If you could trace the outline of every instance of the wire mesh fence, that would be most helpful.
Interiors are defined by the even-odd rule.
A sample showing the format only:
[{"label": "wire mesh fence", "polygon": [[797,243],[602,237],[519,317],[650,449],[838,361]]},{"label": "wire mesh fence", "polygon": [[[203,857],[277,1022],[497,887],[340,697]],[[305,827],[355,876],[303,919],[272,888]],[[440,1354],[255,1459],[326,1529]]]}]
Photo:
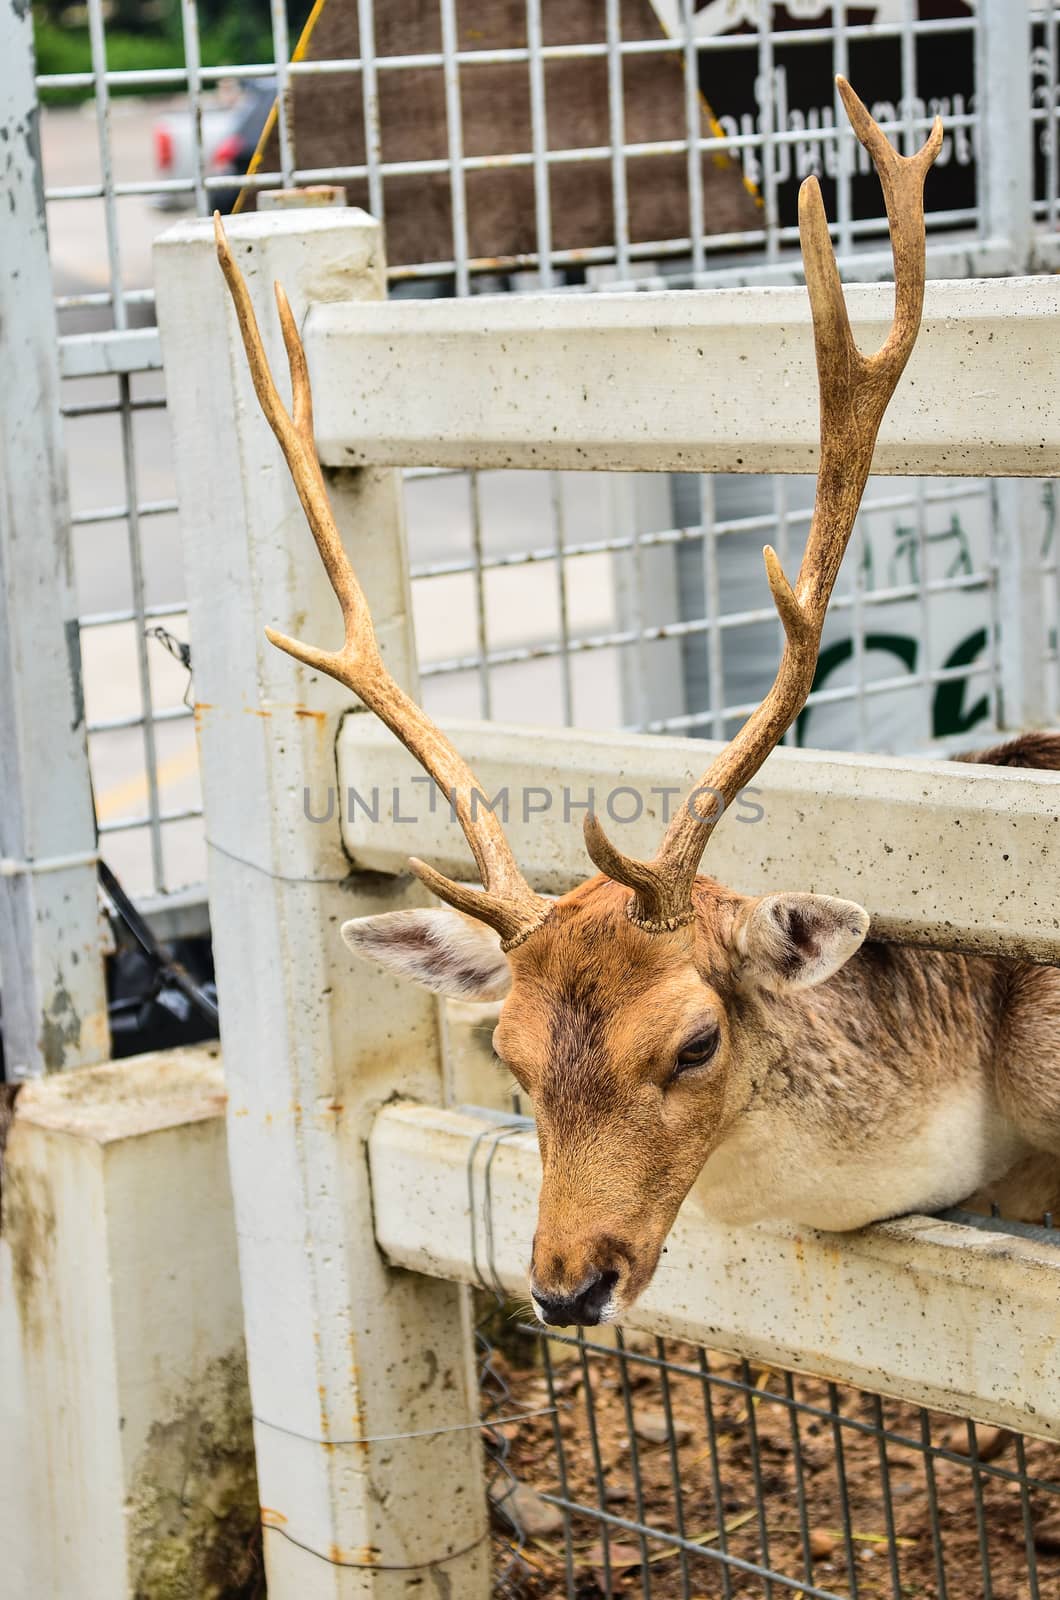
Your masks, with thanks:
[{"label": "wire mesh fence", "polygon": [[[989,7],[893,0],[870,7],[611,1],[604,7],[528,4],[471,9],[452,0],[413,11],[328,0],[298,41],[282,7],[271,8],[271,61],[256,40],[219,63],[204,61],[196,0],[181,0],[183,61],[168,67],[120,63],[104,0],[88,0],[86,70],[42,73],[44,180],[60,326],[91,754],[100,827],[110,859],[142,899],[200,884],[205,868],[187,674],[154,629],[187,643],[178,528],[153,317],[149,244],[173,207],[245,204],[275,185],[336,181],[386,221],[394,295],[790,281],[798,272],[795,193],[808,171],[820,174],[847,276],[886,274],[885,221],[867,162],[836,109],[832,73],[851,74],[886,128],[910,147],[940,110],[948,136],[928,195],[929,273],[996,270],[997,234],[983,143],[1003,162],[1024,125],[1033,150],[1033,218],[1040,250],[1057,234],[1057,7],[1032,7],[1031,58]],[[757,660],[773,648],[776,624],[761,605],[757,550],[766,537],[797,554],[807,515],[799,481],[679,480],[660,486],[482,474],[421,477],[408,483],[414,585],[426,697],[433,712],[722,735],[758,696]],[[881,750],[926,747],[998,720],[997,517],[981,484],[872,487],[861,522],[861,559],[837,605],[829,656],[801,737],[816,744]],[[1023,49],[1027,124],[991,97],[984,62]],[[231,133],[251,93],[269,110],[255,149]],[[1056,712],[1055,645],[1048,644],[1050,711]],[[1057,588],[1050,544],[1042,557],[1043,580]],[[426,108],[410,129],[409,103]]]},{"label": "wire mesh fence", "polygon": [[[494,1162],[502,1142],[531,1126],[518,1088],[506,1102],[500,1086],[512,1080],[497,1068],[494,1113],[467,1157],[469,1215],[481,1218],[482,1244],[472,1220],[474,1298],[493,1532],[494,1592],[501,1600],[608,1600],[625,1594],[651,1600],[774,1600],[786,1594],[845,1600],[1046,1600],[1060,1585],[1060,1445],[890,1397],[882,1369],[879,1392],[832,1381],[818,1370],[795,1371],[621,1327],[543,1328],[524,1303],[505,1297],[494,1255]],[[1060,1247],[1051,1211],[1034,1223],[1005,1221],[994,1206],[989,1217],[957,1209],[941,1213],[947,1222]],[[492,1017],[464,1042],[450,1030],[451,1049],[487,1051]],[[470,1073],[466,1055],[454,1063],[460,1089],[489,1082]],[[806,1275],[806,1294],[828,1293]],[[665,1249],[657,1272],[668,1273]]]},{"label": "wire mesh fence", "polygon": [[495,1513],[498,1594],[584,1599],[625,1594],[671,1600],[708,1596],[736,1600],[796,1593],[828,1600],[998,1597],[1049,1596],[1060,1579],[1060,1461],[1056,1446],[805,1375],[786,1372],[662,1339],[576,1336],[522,1326],[522,1348],[508,1340],[509,1357],[492,1355],[504,1373],[507,1401],[551,1410],[507,1429],[506,1468],[523,1486],[519,1529]]}]

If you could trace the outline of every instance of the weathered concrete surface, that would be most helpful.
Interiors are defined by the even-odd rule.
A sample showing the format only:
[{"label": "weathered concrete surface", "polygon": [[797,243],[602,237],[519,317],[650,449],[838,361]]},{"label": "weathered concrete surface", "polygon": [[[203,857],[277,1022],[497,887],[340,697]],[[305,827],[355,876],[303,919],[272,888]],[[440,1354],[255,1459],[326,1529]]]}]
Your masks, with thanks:
[{"label": "weathered concrete surface", "polygon": [[0,1487],[0,1549],[4,1550],[5,1592],[35,1597],[76,1595],[81,1600],[225,1600],[243,1593],[251,1576],[258,1512],[235,1240],[228,1181],[221,1065],[217,1047],[199,1047],[86,1069],[29,1083],[19,1096],[6,1147],[0,1262],[0,1433],[4,1459],[20,1463]]},{"label": "weathered concrete surface", "polygon": [[4,976],[4,1036],[6,1075],[12,1081],[102,1060],[110,1051],[97,898],[94,817],[87,753],[70,520],[60,412],[57,340],[41,169],[31,7],[16,0],[0,7],[0,162],[3,174],[0,216],[0,573],[0,963]]},{"label": "weathered concrete surface", "polygon": [[[712,837],[703,869],[741,892],[756,894],[796,888],[846,897],[872,910],[874,938],[1049,962],[1060,960],[1060,928],[1055,893],[1060,777],[1056,772],[784,748],[776,749]],[[676,806],[720,746],[704,740],[462,723],[447,719],[444,729],[470,758],[488,799],[507,794],[506,833],[516,858],[535,889],[562,893],[593,873],[582,840],[581,818],[590,795],[604,825],[614,827],[622,850],[647,860]],[[345,801],[341,821],[348,852],[359,867],[377,872],[402,872],[411,849],[450,877],[468,877],[470,856],[446,806],[430,809],[410,780],[418,770],[410,754],[372,717],[347,717],[339,737],[339,793],[346,797],[351,784],[370,805],[378,797],[379,820]],[[416,827],[395,820],[394,794]]]},{"label": "weathered concrete surface", "polygon": [[[1043,1236],[987,1231],[932,1217],[910,1216],[848,1234],[830,1234],[778,1222],[735,1228],[712,1221],[699,1206],[694,1188],[679,1216],[656,1276],[622,1326],[698,1343],[778,1366],[815,1373],[877,1392],[1048,1439],[1060,1439],[1060,1247]],[[488,1268],[512,1294],[524,1294],[541,1175],[533,1126],[516,1133],[494,1112],[469,1113],[396,1103],[376,1117],[370,1147],[376,1236],[391,1262],[413,1270],[472,1284]],[[485,1234],[487,1171],[493,1236]]]},{"label": "weathered concrete surface", "polygon": [[[818,405],[809,299],[803,288],[771,287],[576,296],[519,295],[369,303],[336,297],[311,309],[303,331],[314,384],[315,439],[326,466],[384,465],[756,473],[817,471]],[[876,474],[1038,476],[1060,470],[1060,423],[1053,399],[1060,383],[1060,283],[1047,276],[930,282],[915,351],[881,428],[874,456]],[[855,339],[862,350],[877,350],[891,325],[893,290],[881,283],[848,285],[845,294]],[[703,405],[704,384],[726,397],[725,406]]]}]

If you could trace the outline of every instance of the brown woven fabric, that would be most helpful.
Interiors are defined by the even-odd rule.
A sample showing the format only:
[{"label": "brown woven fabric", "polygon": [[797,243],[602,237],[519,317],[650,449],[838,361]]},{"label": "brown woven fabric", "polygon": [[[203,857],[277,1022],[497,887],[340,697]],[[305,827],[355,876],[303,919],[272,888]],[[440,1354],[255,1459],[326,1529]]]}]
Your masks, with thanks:
[{"label": "brown woven fabric", "polygon": [[[293,79],[291,117],[297,166],[302,169],[357,165],[366,161],[360,72]],[[500,156],[532,150],[529,67],[525,62],[460,68],[463,146],[466,156]],[[538,249],[532,169],[527,166],[466,173],[469,255],[477,259],[526,255]],[[440,67],[379,74],[382,156],[386,162],[448,158],[444,78]],[[386,178],[385,215],[388,260],[395,265],[454,259],[449,173]],[[610,147],[607,60],[603,57],[545,63],[546,120],[550,150]],[[611,245],[616,235],[610,154],[591,161],[550,168],[552,248],[564,251]],[[677,43],[673,53],[623,59],[624,138],[628,145],[686,138],[682,49]],[[630,157],[626,164],[630,242],[686,238],[690,233],[686,154]],[[759,227],[759,209],[736,164],[723,155],[702,158],[705,233],[711,235]],[[376,56],[441,51],[438,0],[389,0],[376,14]],[[458,20],[460,50],[526,47],[526,0],[465,0]],[[355,0],[327,0],[298,53],[307,60],[355,58],[361,52]],[[546,45],[598,42],[604,38],[604,8],[600,0],[543,0],[543,36]],[[648,0],[622,0],[621,25],[623,39],[661,38],[665,34]],[[274,172],[280,165],[275,125],[265,130],[255,169]],[[369,207],[366,181],[347,183],[350,203]],[[711,133],[709,110],[701,105],[701,132]],[[244,191],[243,207],[254,205],[253,191]]]}]

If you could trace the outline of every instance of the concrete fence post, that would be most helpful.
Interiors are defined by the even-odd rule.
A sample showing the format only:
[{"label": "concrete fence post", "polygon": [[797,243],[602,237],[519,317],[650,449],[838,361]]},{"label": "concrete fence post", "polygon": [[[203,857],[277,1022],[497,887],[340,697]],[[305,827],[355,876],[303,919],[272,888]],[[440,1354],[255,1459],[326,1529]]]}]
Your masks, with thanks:
[{"label": "concrete fence post", "polygon": [[237,1591],[253,1574],[258,1504],[223,1116],[222,1075],[216,1046],[200,1046],[48,1075],[23,1087],[3,1159],[0,1246],[0,1544],[4,1600],[218,1600]]},{"label": "concrete fence post", "polygon": [[49,263],[34,72],[32,12],[27,5],[0,6],[0,149],[3,153],[3,200],[0,206],[0,657],[0,973],[3,989],[3,1035],[8,1079],[20,1080],[105,1059],[110,1052],[97,895],[96,838],[87,751],[66,474],[60,413],[57,334]]},{"label": "concrete fence post", "polygon": [[[347,916],[419,903],[412,880],[353,873],[342,843],[334,745],[351,696],[273,649],[263,637],[267,623],[321,643],[341,637],[339,616],[278,450],[253,397],[235,321],[215,260],[209,223],[178,224],[156,246],[156,278],[182,516],[209,854],[210,893],[228,1093],[228,1128],[270,1600],[436,1593],[482,1600],[488,1592],[487,1514],[470,1334],[459,1288],[387,1268],[375,1245],[366,1146],[375,1111],[397,1095],[438,1104],[442,1095],[439,1026],[434,1002],[348,957],[338,927]],[[286,392],[286,368],[272,301],[272,281],[284,282],[299,322],[317,302],[385,296],[381,229],[360,211],[324,209],[231,218],[228,235],[251,288],[275,375]],[[416,691],[399,481],[394,471],[339,471],[328,474],[336,515],[373,610],[384,655],[395,677]],[[356,370],[350,370],[351,403],[359,403]]]}]

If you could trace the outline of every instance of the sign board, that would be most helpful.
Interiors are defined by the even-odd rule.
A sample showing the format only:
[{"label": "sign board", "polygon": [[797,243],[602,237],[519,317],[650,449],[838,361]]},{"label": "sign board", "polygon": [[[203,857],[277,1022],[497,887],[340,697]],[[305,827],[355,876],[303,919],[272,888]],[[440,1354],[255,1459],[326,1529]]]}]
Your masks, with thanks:
[{"label": "sign board", "polygon": [[[777,143],[773,150],[779,225],[794,226],[798,185],[811,173],[820,177],[828,215],[836,217],[837,142],[820,134],[837,126],[836,55],[831,39],[812,39],[812,33],[833,27],[834,9],[829,0],[787,0],[769,7],[774,32],[772,86],[762,82],[754,36],[764,7],[756,0],[710,0],[696,7],[694,24],[697,35],[707,41],[746,33],[749,49],[726,50],[722,72],[707,48],[700,56],[701,88],[709,75],[711,107],[722,130],[733,135],[804,133],[806,137]],[[975,112],[975,32],[965,24],[975,16],[975,5],[955,0],[870,0],[843,7],[847,27],[891,26],[894,33],[849,39],[845,72],[876,119],[882,123],[900,120],[911,110],[916,119],[942,115],[947,135],[926,191],[927,213],[971,208],[976,204],[974,129],[960,120]],[[878,185],[865,152],[850,139],[855,162],[851,198],[851,218],[879,217],[882,210]],[[913,21],[929,21],[942,26],[914,38],[911,106],[903,98],[902,40],[897,30],[909,14]],[[679,27],[683,0],[655,0],[655,7],[667,31]],[[740,153],[746,178],[757,187],[762,177],[760,153],[750,147]],[[923,126],[914,134],[918,145],[927,131]]]}]

